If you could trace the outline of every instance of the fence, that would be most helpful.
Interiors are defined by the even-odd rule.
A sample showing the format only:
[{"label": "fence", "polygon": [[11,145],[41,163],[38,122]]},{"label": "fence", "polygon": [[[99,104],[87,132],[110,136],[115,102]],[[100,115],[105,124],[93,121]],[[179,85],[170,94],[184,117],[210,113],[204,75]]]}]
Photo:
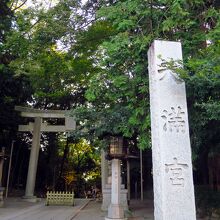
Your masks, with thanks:
[{"label": "fence", "polygon": [[48,191],[46,195],[47,195],[46,198],[46,205],[72,205],[73,207],[74,203],[74,193],[72,192],[60,192]]},{"label": "fence", "polygon": [[0,189],[0,207],[3,207],[4,205],[4,199],[3,195],[4,189],[2,189],[4,188]]}]

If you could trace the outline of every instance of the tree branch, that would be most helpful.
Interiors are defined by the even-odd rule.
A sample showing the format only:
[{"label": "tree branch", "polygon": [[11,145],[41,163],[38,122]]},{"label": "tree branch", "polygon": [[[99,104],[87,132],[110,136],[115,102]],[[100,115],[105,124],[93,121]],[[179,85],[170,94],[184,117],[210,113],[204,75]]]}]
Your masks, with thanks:
[{"label": "tree branch", "polygon": [[[16,7],[12,10],[13,12],[22,7],[27,1],[28,0],[26,0],[18,6]],[[13,5],[13,4],[12,3],[12,5]],[[17,4],[16,3],[16,5],[17,5]],[[12,7],[12,6],[11,5],[11,7]]]},{"label": "tree branch", "polygon": [[[14,1],[12,1],[12,2],[9,8],[11,9],[9,10],[11,10],[14,4],[17,5],[18,4],[18,0]],[[15,2],[16,2],[17,3],[15,3]]]}]

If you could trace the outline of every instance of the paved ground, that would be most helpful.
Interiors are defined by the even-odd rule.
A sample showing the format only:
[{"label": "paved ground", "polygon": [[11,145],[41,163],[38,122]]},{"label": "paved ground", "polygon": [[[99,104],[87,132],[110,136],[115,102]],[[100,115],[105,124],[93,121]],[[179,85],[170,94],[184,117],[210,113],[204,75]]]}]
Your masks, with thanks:
[{"label": "paved ground", "polygon": [[[85,199],[75,199],[75,206],[45,206],[45,199],[37,203],[31,203],[23,201],[21,198],[9,198],[5,203],[5,207],[0,209],[0,220],[104,220],[105,216],[107,216],[107,212],[101,211],[101,201],[93,201]],[[129,220],[153,220],[153,211],[152,202],[148,201],[141,202],[138,200],[132,200],[130,204],[130,211],[126,212],[126,216],[127,216]]]},{"label": "paved ground", "polygon": [[[0,208],[0,220],[104,220],[108,213],[101,211],[101,202],[97,201],[94,201],[86,199],[75,199],[75,206],[45,206],[45,199],[37,203],[32,203],[26,202],[19,198],[9,198],[6,202],[4,208]],[[130,210],[126,212],[126,217],[130,220],[153,220],[153,205],[151,200],[146,200],[142,202],[139,200],[132,200],[130,203]],[[201,218],[196,220],[202,220]]]},{"label": "paved ground", "polygon": [[101,211],[101,202],[91,201],[82,209],[81,210],[73,219],[74,220],[104,220],[105,215],[106,217],[106,212]]},{"label": "paved ground", "polygon": [[0,208],[0,220],[72,220],[89,201],[90,200],[84,199],[75,199],[75,206],[45,206],[45,200],[43,200],[37,203],[32,203],[26,202],[19,198],[10,198],[5,202],[5,206],[4,208]]},{"label": "paved ground", "polygon": [[[128,220],[154,220],[153,213],[153,205],[152,200],[146,200],[142,202],[143,201],[137,200],[131,200],[130,205],[130,211],[126,212],[126,216]],[[100,210],[101,204],[100,202],[91,201],[71,220],[102,220],[106,219],[103,217],[107,216],[107,213]],[[208,218],[197,218],[197,220],[211,220]],[[212,218],[212,220],[219,220],[219,218]]]},{"label": "paved ground", "polygon": [[[133,200],[135,201],[131,201],[130,208],[131,206],[131,210],[126,212],[126,216],[128,219],[129,220],[153,220],[153,210],[152,203],[147,201],[141,202],[139,201],[141,200]],[[87,206],[82,209],[79,213],[73,220],[104,220],[107,215],[107,212],[102,212],[100,208],[101,207],[101,203],[100,202],[92,201],[88,203]]]},{"label": "paved ground", "polygon": [[131,209],[130,215],[126,215],[129,217],[129,220],[152,220],[154,219],[153,214],[153,205],[152,200],[146,200],[142,201],[138,200],[131,200],[130,205],[130,211]]}]

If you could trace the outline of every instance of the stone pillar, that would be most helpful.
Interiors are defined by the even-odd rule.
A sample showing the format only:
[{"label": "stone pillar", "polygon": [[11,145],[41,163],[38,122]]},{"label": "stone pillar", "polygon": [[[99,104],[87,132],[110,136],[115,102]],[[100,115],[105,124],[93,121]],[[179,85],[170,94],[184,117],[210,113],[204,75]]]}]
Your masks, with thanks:
[{"label": "stone pillar", "polygon": [[37,170],[39,151],[40,147],[40,143],[41,131],[40,133],[41,127],[41,118],[38,117],[36,118],[35,119],[33,133],[32,145],[31,150],[29,162],[28,172],[27,179],[25,194],[25,195],[23,198],[29,201],[36,202],[37,200],[35,196],[34,195],[35,183]]},{"label": "stone pillar", "polygon": [[143,184],[143,153],[141,149],[140,150],[140,177],[141,191],[141,201],[145,200],[144,199],[144,195]]},{"label": "stone pillar", "polygon": [[4,159],[0,158],[0,188],[2,186],[2,182],[3,170],[3,165]]},{"label": "stone pillar", "polygon": [[108,171],[108,163],[106,159],[105,158],[106,153],[105,152],[103,149],[101,152],[101,170],[102,186],[102,193],[105,188],[106,183],[107,185]]},{"label": "stone pillar", "polygon": [[126,220],[126,218],[124,216],[124,209],[120,202],[121,188],[121,174],[120,176],[121,171],[121,167],[120,160],[118,159],[113,159],[112,162],[112,174],[111,193],[111,203],[108,209],[108,215],[109,216],[105,217],[105,220],[117,219],[118,220]]},{"label": "stone pillar", "polygon": [[[172,69],[179,66],[175,61],[182,61],[182,57],[181,42],[175,42],[163,41],[155,40],[149,50],[148,55],[149,68],[150,88],[151,127],[152,137],[153,178],[154,182],[154,220],[195,220],[196,218],[194,192],[192,172],[191,152],[189,134],[188,117],[186,99],[185,84],[183,80],[178,77]],[[171,61],[169,64],[173,65],[171,70],[167,66],[167,62]]]},{"label": "stone pillar", "polygon": [[2,186],[3,169],[4,168],[5,152],[5,147],[2,147],[2,150],[0,154],[1,154],[0,159],[0,207],[4,207],[4,192],[5,188],[3,187]]},{"label": "stone pillar", "polygon": [[130,162],[128,158],[126,163],[127,165],[127,188],[128,196],[127,195],[128,203],[129,205],[130,201],[131,195],[130,194],[131,192],[130,187],[131,189],[130,184]]}]

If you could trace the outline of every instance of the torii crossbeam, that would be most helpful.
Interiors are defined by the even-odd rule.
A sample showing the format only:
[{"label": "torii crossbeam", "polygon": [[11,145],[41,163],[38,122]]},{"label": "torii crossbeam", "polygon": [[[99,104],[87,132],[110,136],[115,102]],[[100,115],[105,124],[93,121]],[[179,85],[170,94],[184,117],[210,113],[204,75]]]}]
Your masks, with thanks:
[{"label": "torii crossbeam", "polygon": [[[69,111],[61,110],[42,110],[24,107],[19,106],[15,106],[15,110],[21,112],[21,116],[24,117],[30,118],[34,118],[34,122],[31,122],[27,125],[19,125],[19,129],[17,130],[24,132],[33,132],[32,144],[29,162],[28,172],[27,179],[25,194],[24,199],[35,202],[37,199],[34,195],[35,182],[36,178],[37,169],[39,153],[41,132],[68,132],[76,129],[76,123],[73,117],[69,117]],[[61,118],[65,119],[65,125],[48,125],[48,123],[47,122],[43,122],[42,119],[50,119],[52,118]]]}]

